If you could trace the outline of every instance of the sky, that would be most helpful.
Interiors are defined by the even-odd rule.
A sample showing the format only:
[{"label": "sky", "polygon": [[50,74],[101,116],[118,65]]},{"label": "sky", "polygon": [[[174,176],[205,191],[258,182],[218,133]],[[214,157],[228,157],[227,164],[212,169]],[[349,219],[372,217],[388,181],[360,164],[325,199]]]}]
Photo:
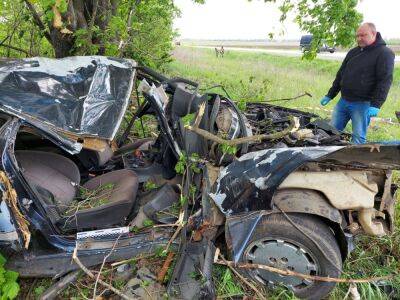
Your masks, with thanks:
[{"label": "sky", "polygon": [[[267,39],[270,32],[274,33],[276,39],[298,39],[302,34],[296,24],[289,20],[283,26],[279,22],[280,13],[277,8],[277,4],[267,4],[262,0],[253,0],[249,2],[248,0],[206,0],[206,4],[203,5],[194,3],[190,0],[175,0],[175,3],[181,11],[181,17],[175,19],[174,25],[180,34],[180,38],[185,39]],[[400,0],[363,0],[358,4],[358,9],[364,16],[364,21],[369,22],[373,22],[384,38],[400,38],[400,23],[398,15],[400,8]]]}]

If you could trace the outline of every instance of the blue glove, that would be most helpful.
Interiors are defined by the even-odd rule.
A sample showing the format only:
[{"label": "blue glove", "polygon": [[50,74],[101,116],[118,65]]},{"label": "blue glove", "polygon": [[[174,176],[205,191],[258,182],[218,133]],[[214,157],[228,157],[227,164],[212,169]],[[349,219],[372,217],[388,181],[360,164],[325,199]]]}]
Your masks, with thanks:
[{"label": "blue glove", "polygon": [[324,106],[328,104],[332,99],[327,96],[324,96],[321,100],[320,102],[322,106]]},{"label": "blue glove", "polygon": [[379,108],[373,107],[369,107],[368,112],[368,116],[371,117],[376,117],[378,114],[380,110]]}]

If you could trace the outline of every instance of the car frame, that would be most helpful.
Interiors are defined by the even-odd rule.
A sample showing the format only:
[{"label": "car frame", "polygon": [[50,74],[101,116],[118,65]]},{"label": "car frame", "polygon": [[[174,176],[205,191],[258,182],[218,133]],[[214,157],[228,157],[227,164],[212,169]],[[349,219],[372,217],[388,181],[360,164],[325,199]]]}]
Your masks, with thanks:
[{"label": "car frame", "polygon": [[[80,267],[71,261],[75,249],[81,262],[88,267],[101,264],[107,255],[107,262],[124,260],[144,252],[150,252],[169,243],[177,252],[177,259],[167,293],[189,299],[200,296],[215,297],[215,290],[211,275],[216,247],[230,249],[226,252],[234,262],[259,263],[314,275],[339,277],[342,264],[353,247],[353,236],[358,231],[373,235],[382,235],[393,230],[395,187],[392,183],[391,170],[400,169],[400,150],[398,145],[351,145],[346,140],[346,134],[339,133],[325,123],[311,121],[316,115],[263,103],[249,103],[243,113],[228,96],[212,93],[199,94],[198,84],[183,78],[168,78],[150,69],[119,58],[132,72],[132,80],[138,81],[138,92],[143,95],[143,101],[118,139],[114,134],[101,139],[81,132],[67,131],[36,116],[19,111],[12,107],[0,106],[4,122],[0,129],[0,151],[2,155],[1,187],[3,194],[0,219],[1,229],[0,242],[8,260],[7,267],[20,273],[21,277],[60,277]],[[103,174],[118,168],[129,168],[137,174],[141,185],[154,175],[164,184],[160,189],[138,195],[140,200],[149,199],[118,226],[80,230],[64,234],[51,220],[38,195],[27,180],[14,152],[21,129],[36,134],[70,158],[83,159],[79,156],[90,145],[101,148],[106,145],[115,145],[114,156],[106,165],[88,168],[96,174]],[[172,242],[173,227],[154,226],[135,233],[129,225],[149,202],[154,211],[170,204],[179,198],[166,199],[165,189],[174,178],[184,179],[180,187],[180,195],[189,199],[192,184],[197,188],[194,196],[181,204],[181,234]],[[161,158],[144,167],[130,163],[129,156],[140,148],[128,143],[128,136],[136,120],[145,115],[155,116],[159,130],[157,150]],[[300,280],[294,276],[281,277],[261,270],[244,270],[243,274],[263,285],[282,283],[293,289],[296,295],[303,298],[321,298],[330,292],[335,284]],[[212,139],[226,126],[223,143],[236,140],[234,151],[222,151],[223,147],[212,148]],[[88,66],[102,66],[103,58],[85,58],[79,70]],[[13,72],[1,70],[16,77],[20,69],[13,66],[27,63],[27,59],[11,63]],[[121,127],[122,118],[116,118],[120,121],[108,124],[107,132],[114,132]],[[189,273],[199,271],[204,275],[202,281],[191,278]],[[122,101],[118,108],[118,115],[126,115],[127,106]],[[183,175],[176,171],[176,164],[183,163]],[[134,84],[128,84],[126,94],[130,94]],[[114,64],[106,61],[105,66]]]}]

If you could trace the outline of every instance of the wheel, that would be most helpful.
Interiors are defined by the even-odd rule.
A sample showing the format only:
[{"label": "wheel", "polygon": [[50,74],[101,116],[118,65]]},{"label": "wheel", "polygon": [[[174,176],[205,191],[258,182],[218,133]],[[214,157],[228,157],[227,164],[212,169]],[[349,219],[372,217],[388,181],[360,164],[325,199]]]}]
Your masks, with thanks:
[{"label": "wheel", "polygon": [[[314,275],[336,277],[340,277],[342,266],[342,261],[339,247],[331,229],[323,222],[319,219],[313,216],[305,214],[288,214],[288,216],[296,226],[292,225],[283,214],[272,214],[264,217],[255,230],[251,238],[245,247],[241,260],[242,262],[251,263],[264,264],[283,269],[287,269],[301,273],[310,275]],[[335,283],[320,282],[308,280],[304,280],[297,277],[285,276],[259,269],[249,269],[242,272],[247,276],[259,283],[271,287],[275,284],[280,283],[293,290],[296,296],[300,298],[313,299],[320,299],[326,296],[334,288]]]},{"label": "wheel", "polygon": [[332,53],[336,52],[333,50],[328,51],[331,53]]}]

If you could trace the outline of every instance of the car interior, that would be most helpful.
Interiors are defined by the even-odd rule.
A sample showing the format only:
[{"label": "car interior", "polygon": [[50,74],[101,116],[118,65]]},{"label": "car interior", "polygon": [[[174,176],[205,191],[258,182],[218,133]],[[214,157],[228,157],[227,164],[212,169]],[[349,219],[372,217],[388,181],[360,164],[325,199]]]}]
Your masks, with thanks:
[{"label": "car interior", "polygon": [[[114,152],[110,145],[102,151],[83,149],[78,155],[71,155],[47,139],[39,130],[26,126],[21,126],[16,138],[14,153],[17,162],[24,178],[37,195],[53,224],[63,233],[71,233],[83,230],[94,230],[127,225],[137,213],[140,205],[147,201],[155,199],[165,192],[165,185],[173,185],[167,181],[176,175],[167,174],[161,164],[157,163],[163,155],[158,152],[160,141],[156,141],[152,138],[138,139],[121,147]],[[157,188],[146,192],[145,184],[149,181],[158,182]],[[172,198],[178,198],[178,189],[174,186]],[[134,170],[138,171],[139,175]]]}]

